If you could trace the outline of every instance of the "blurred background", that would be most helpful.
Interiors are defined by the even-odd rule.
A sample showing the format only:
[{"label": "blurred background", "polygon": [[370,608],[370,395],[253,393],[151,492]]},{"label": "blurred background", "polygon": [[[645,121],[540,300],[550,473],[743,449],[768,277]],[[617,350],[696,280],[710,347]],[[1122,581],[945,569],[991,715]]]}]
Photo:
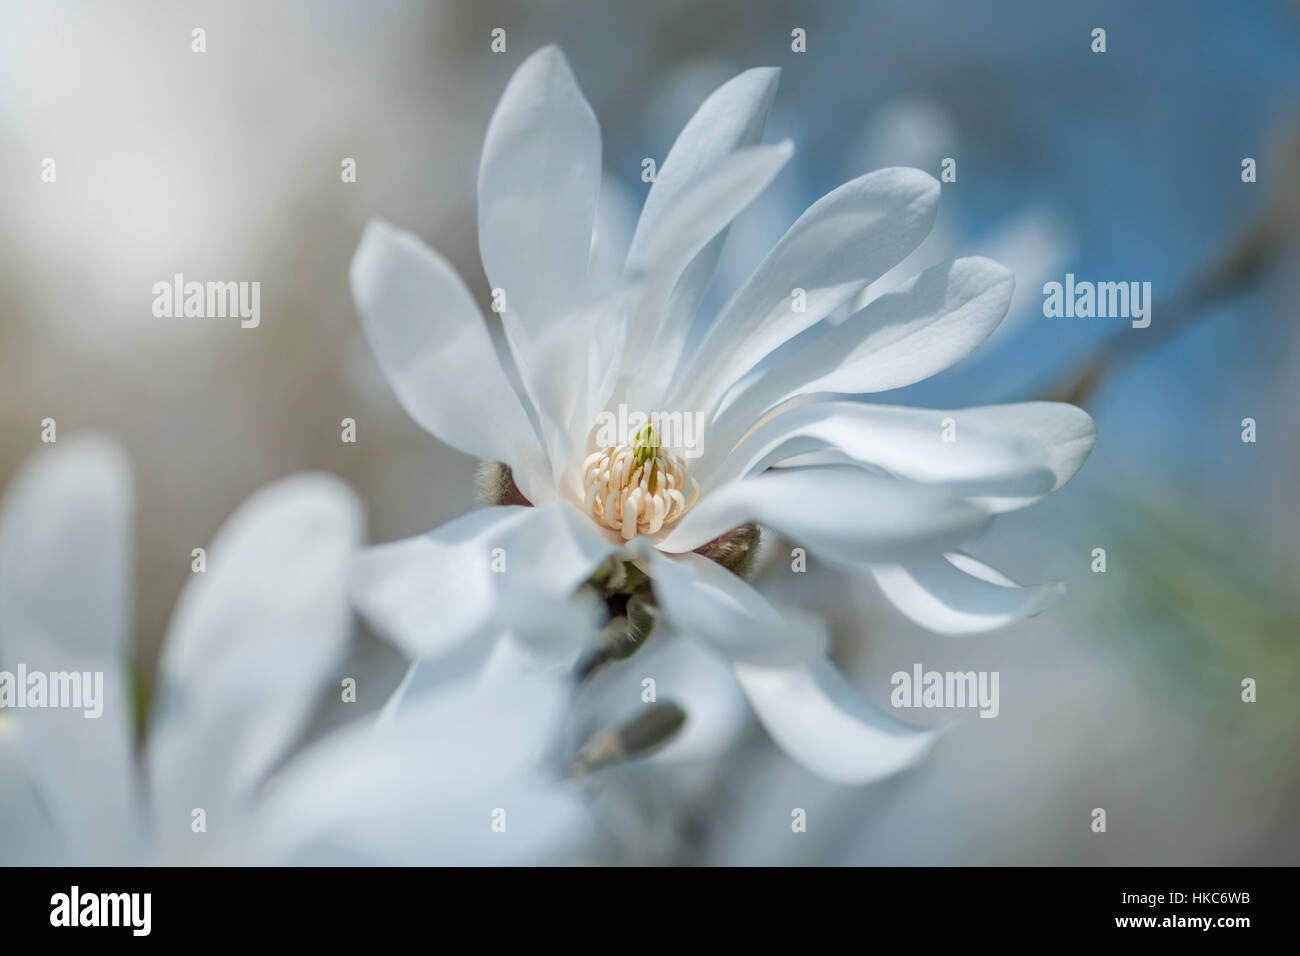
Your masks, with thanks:
[{"label": "blurred background", "polygon": [[[1001,716],[945,715],[950,728],[927,763],[865,790],[822,784],[785,759],[756,731],[707,772],[707,787],[622,844],[622,861],[741,863],[1300,863],[1300,551],[1299,467],[1300,4],[1189,2],[687,2],[165,2],[0,4],[0,483],[41,445],[41,419],[56,419],[59,437],[99,429],[123,441],[137,470],[137,666],[147,680],[191,557],[239,501],[268,480],[303,469],[328,469],[355,485],[368,504],[372,541],[418,534],[475,506],[472,461],[432,440],[402,414],[362,342],[346,272],[366,219],[382,216],[421,235],[450,259],[486,306],[489,295],[478,258],[474,199],[479,147],[494,104],[514,68],[539,45],[560,42],[601,122],[608,184],[600,221],[612,236],[631,223],[644,193],[641,159],[662,160],[681,126],[712,88],[751,65],[784,69],[766,138],[794,138],[796,158],[733,230],[713,294],[722,299],[805,206],[840,183],[880,165],[915,165],[938,177],[943,157],[958,160],[933,238],[904,265],[906,274],[953,255],[989,254],[1018,273],[1012,315],[984,349],[943,376],[881,399],[946,408],[1072,394],[1095,416],[1102,438],[1079,478],[1045,503],[1003,519],[972,550],[1024,583],[1060,578],[1069,592],[1042,616],[996,636],[954,640],[930,636],[824,568],[793,576],[772,565],[767,586],[819,604],[836,620],[836,654],[868,697],[887,706],[890,673],[912,668],[1000,671]],[[1151,281],[1155,300],[1152,328],[1132,331],[1123,320],[1043,318],[1041,285],[1068,272],[1092,281]],[[260,280],[262,324],[154,318],[151,285],[180,272],[193,279]],[[402,662],[363,642],[360,664],[395,682]],[[808,833],[789,832],[793,806],[808,809]],[[1107,833],[1090,832],[1091,808],[1107,809]],[[507,52],[489,53],[490,30],[507,30]],[[357,443],[340,442],[342,418],[357,420]],[[1258,182],[1242,183],[1242,158],[1257,160]],[[1241,702],[1244,677],[1258,681],[1258,702]],[[793,28],[807,30],[807,53],[791,52]],[[1242,443],[1242,418],[1256,420],[1258,442]],[[1106,29],[1106,53],[1091,52],[1093,28]],[[1096,547],[1107,549],[1107,572],[1090,571]],[[343,159],[356,159],[356,183],[341,182]],[[195,27],[206,30],[206,53],[190,51]],[[56,160],[57,181],[41,182],[44,159]]]}]

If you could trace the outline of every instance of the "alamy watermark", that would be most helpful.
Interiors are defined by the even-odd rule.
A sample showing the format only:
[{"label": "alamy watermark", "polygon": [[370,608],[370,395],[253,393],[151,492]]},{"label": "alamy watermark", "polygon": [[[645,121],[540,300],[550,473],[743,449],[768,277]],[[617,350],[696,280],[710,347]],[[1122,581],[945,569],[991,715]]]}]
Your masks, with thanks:
[{"label": "alamy watermark", "polygon": [[916,663],[911,672],[897,671],[891,677],[891,705],[896,708],[979,708],[981,718],[994,718],[1000,711],[999,694],[999,672],[972,671],[960,672],[923,671],[922,664]]},{"label": "alamy watermark", "polygon": [[134,936],[149,936],[151,931],[151,892],[100,893],[82,892],[78,885],[73,885],[68,893],[57,893],[51,896],[50,925],[54,927],[115,927],[130,928]]},{"label": "alamy watermark", "polygon": [[82,709],[84,718],[98,719],[103,713],[103,672],[28,671],[25,664],[19,664],[16,673],[0,669],[0,709],[53,708]]},{"label": "alamy watermark", "polygon": [[183,274],[177,272],[172,280],[155,282],[152,287],[153,296],[152,313],[157,318],[216,318],[239,317],[241,328],[256,328],[260,323],[260,281],[210,281],[206,282],[186,281]]},{"label": "alamy watermark", "polygon": [[1147,328],[1151,322],[1151,282],[1106,282],[1076,281],[1073,273],[1066,273],[1064,284],[1054,281],[1046,282],[1043,287],[1044,302],[1043,313],[1044,317],[1119,318],[1131,319],[1132,328]]},{"label": "alamy watermark", "polygon": [[702,436],[704,429],[704,412],[659,411],[647,413],[628,410],[626,403],[620,403],[616,412],[603,411],[596,416],[595,439],[597,447],[608,448],[619,445],[635,445],[641,438],[640,434],[647,425],[651,427],[659,445],[691,460],[702,455]]}]

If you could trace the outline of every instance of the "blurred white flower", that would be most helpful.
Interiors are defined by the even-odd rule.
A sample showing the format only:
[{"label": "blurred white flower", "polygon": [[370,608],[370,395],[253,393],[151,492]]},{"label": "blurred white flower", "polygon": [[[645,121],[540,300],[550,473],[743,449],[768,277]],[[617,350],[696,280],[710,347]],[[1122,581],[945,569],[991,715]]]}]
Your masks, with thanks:
[{"label": "blurred white flower", "polygon": [[[772,606],[737,574],[757,544],[756,525],[773,529],[830,564],[873,574],[885,594],[916,621],[940,631],[966,633],[1000,626],[1038,610],[1051,588],[1024,589],[957,550],[999,512],[1028,505],[1069,481],[1092,447],[1096,432],[1086,413],[1068,405],[1037,403],[947,411],[870,405],[841,398],[906,386],[943,370],[976,349],[1005,315],[1014,285],[1010,272],[988,259],[966,258],[930,268],[847,316],[835,314],[920,245],[935,219],[940,185],[917,169],[889,168],[852,180],[816,202],[798,219],[698,337],[691,330],[730,222],[772,181],[791,154],[791,144],[758,145],[779,72],[770,68],[746,71],[710,96],[679,136],[651,186],[619,277],[593,273],[592,232],[601,182],[599,126],[559,50],[551,46],[529,57],[511,78],[488,128],[479,174],[479,238],[483,262],[507,336],[510,356],[499,355],[471,295],[447,263],[413,236],[378,221],[369,225],[352,265],[351,284],[373,352],[405,410],[430,433],[466,453],[509,466],[495,492],[496,507],[473,513],[425,536],[371,549],[360,562],[354,595],[372,623],[417,658],[472,660],[488,654],[506,616],[526,617],[524,593],[571,594],[589,580],[625,598],[630,632],[639,614],[659,617],[730,661],[748,699],[774,739],[796,759],[831,779],[862,782],[889,774],[913,761],[932,740],[871,710],[826,658],[824,629],[814,617]],[[699,416],[705,427],[698,450],[648,427],[609,442],[599,425],[624,410]],[[627,573],[649,575],[644,587],[623,586]],[[570,662],[580,649],[570,645],[552,661]]]},{"label": "blurred white flower", "polygon": [[[82,438],[44,452],[16,478],[0,517],[0,661],[34,670],[103,672],[106,681],[103,715],[87,719],[80,708],[0,710],[0,861],[41,864],[367,862],[432,863],[532,862],[568,848],[585,813],[577,789],[559,781],[565,766],[547,752],[562,715],[563,689],[538,675],[500,668],[421,702],[395,718],[357,720],[301,749],[311,718],[326,704],[345,707],[336,681],[350,632],[345,569],[362,533],[361,509],[351,490],[323,474],[291,477],[260,490],[233,514],[207,550],[207,570],[193,575],[178,601],[161,660],[142,774],[136,764],[126,638],[129,628],[131,491],[128,466],[112,445]],[[506,824],[504,832],[492,828],[497,810]]]}]

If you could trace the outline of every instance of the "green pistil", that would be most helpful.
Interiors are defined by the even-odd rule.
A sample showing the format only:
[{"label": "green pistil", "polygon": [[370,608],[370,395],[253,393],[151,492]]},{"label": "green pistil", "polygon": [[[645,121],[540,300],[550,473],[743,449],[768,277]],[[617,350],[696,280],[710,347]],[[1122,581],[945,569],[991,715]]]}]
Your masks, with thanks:
[{"label": "green pistil", "polygon": [[636,464],[643,465],[654,461],[657,457],[662,446],[656,429],[650,423],[640,428],[634,437],[633,457]]},{"label": "green pistil", "polygon": [[636,465],[643,466],[648,463],[650,467],[647,477],[647,484],[652,494],[657,490],[657,480],[658,458],[661,447],[661,442],[656,428],[651,423],[647,423],[634,436],[633,458]]}]

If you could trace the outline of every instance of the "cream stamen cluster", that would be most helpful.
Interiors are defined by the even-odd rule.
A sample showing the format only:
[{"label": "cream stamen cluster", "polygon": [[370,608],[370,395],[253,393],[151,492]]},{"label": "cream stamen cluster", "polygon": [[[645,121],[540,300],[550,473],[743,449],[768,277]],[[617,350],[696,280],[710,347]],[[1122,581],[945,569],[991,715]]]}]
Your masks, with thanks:
[{"label": "cream stamen cluster", "polygon": [[593,519],[620,533],[624,540],[630,540],[638,534],[653,534],[676,521],[691,507],[698,493],[698,483],[687,477],[685,460],[679,456],[668,456],[662,452],[657,427],[647,424],[636,435],[633,443],[611,446],[589,456],[583,465],[584,508]]}]

